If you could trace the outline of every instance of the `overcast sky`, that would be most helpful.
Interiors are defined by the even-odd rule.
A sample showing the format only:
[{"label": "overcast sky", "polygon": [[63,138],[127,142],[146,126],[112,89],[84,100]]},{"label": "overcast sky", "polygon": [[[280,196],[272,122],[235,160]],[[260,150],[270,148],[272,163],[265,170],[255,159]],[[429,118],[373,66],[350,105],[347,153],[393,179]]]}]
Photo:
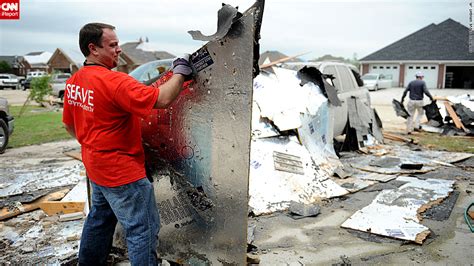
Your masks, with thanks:
[{"label": "overcast sky", "polygon": [[[355,52],[361,58],[402,38],[432,23],[438,24],[449,18],[468,26],[469,20],[469,0],[379,0],[375,1],[361,0],[331,0],[266,0],[261,35],[261,52],[268,50],[277,50],[288,55],[310,52],[303,59],[312,59],[327,54],[352,58]],[[46,51],[53,52],[57,48],[78,50],[78,31],[87,22],[103,22],[115,25],[121,43],[137,40],[141,37],[148,37],[150,42],[159,44],[160,49],[176,55],[192,52],[202,46],[204,42],[192,40],[187,30],[200,30],[207,35],[215,33],[217,22],[217,13],[223,0],[170,0],[164,1],[150,0],[20,0],[20,20],[0,20],[0,55],[22,55],[34,51]],[[255,2],[246,0],[229,0],[224,2],[239,7],[241,13]]]}]

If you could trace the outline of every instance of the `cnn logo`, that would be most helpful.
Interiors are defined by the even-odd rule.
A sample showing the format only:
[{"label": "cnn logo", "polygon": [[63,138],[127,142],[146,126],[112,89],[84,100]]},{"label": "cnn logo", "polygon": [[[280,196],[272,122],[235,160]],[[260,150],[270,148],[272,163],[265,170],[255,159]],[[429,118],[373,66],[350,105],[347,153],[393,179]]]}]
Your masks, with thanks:
[{"label": "cnn logo", "polygon": [[18,11],[19,9],[19,3],[2,3],[1,7],[2,11]]},{"label": "cnn logo", "polygon": [[20,15],[20,5],[19,0],[0,0],[0,19],[19,19]]}]

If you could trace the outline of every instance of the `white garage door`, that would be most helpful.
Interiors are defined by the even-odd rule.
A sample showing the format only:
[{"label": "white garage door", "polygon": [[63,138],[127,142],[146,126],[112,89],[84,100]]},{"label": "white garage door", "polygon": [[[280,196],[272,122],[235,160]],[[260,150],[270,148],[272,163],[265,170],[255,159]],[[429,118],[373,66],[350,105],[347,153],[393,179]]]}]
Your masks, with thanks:
[{"label": "white garage door", "polygon": [[406,65],[405,74],[405,82],[404,80],[405,85],[403,86],[408,86],[409,82],[415,79],[415,74],[418,72],[422,72],[424,75],[424,81],[426,82],[427,88],[437,88],[438,70],[438,65],[434,65],[414,64],[408,64]]},{"label": "white garage door", "polygon": [[387,77],[391,77],[392,81],[392,86],[394,87],[398,87],[399,81],[399,65],[397,64],[370,64],[369,67],[369,73],[375,73],[382,74]]}]

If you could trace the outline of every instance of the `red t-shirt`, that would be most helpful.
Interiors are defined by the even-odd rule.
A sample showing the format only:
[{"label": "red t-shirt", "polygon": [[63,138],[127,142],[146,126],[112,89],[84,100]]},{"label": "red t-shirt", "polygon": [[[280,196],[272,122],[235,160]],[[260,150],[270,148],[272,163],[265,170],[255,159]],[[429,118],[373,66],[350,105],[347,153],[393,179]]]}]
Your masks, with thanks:
[{"label": "red t-shirt", "polygon": [[74,127],[76,136],[81,146],[83,162],[89,178],[97,184],[108,187],[115,187],[133,182],[146,176],[144,165],[145,158],[141,138],[141,129],[139,117],[144,117],[150,113],[159,95],[159,89],[143,85],[124,73],[113,71],[101,66],[84,66],[67,81],[64,100],[63,123]]}]

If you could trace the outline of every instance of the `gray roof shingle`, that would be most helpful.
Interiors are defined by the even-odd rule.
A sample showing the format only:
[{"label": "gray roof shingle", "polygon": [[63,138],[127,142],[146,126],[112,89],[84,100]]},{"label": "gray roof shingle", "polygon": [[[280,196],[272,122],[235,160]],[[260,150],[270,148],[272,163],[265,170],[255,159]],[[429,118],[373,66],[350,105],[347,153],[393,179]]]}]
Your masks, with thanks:
[{"label": "gray roof shingle", "polygon": [[129,42],[122,45],[121,46],[122,51],[131,59],[133,60],[135,64],[143,64],[154,60],[175,58],[175,56],[165,51],[146,51],[139,49],[137,49],[137,46],[141,43],[139,42]]},{"label": "gray roof shingle", "polygon": [[469,53],[469,29],[465,26],[451,19],[448,19],[439,24],[431,24],[409,35],[404,38],[381,49],[359,60],[362,61],[388,61],[397,60],[401,61],[414,60],[446,60],[461,61],[474,60],[474,53]]}]

